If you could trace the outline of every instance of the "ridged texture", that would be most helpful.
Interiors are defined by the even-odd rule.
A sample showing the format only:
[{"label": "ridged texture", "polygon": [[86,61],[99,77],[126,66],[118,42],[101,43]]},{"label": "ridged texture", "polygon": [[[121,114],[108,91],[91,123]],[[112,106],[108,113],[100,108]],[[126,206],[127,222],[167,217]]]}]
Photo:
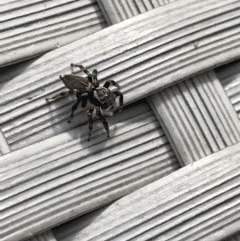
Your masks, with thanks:
[{"label": "ridged texture", "polygon": [[87,142],[87,125],[83,126],[82,129],[76,129],[33,145],[0,157],[1,167],[0,171],[1,179],[1,225],[2,229],[0,236],[1,241],[21,240],[29,235],[46,229],[68,220],[74,217],[104,205],[116,199],[158,179],[174,171],[179,167],[174,155],[156,119],[147,105],[142,103],[130,107],[120,114],[109,120],[117,124],[110,123],[112,138],[106,140],[106,135],[102,129],[94,132],[91,141]]},{"label": "ridged texture", "polygon": [[234,144],[240,141],[240,122],[233,107],[226,95],[222,86],[213,72],[207,72],[190,79],[182,82],[157,93],[149,97],[149,100],[154,111],[159,121],[168,135],[174,148],[178,154],[178,160],[181,160],[183,165],[187,165],[193,161],[196,161],[204,157]]},{"label": "ridged texture", "polygon": [[49,1],[31,0],[24,0],[22,1],[14,1],[0,4],[1,14],[0,19],[1,25],[0,48],[0,67],[12,64],[27,59],[54,49],[100,30],[106,26],[105,20],[95,0],[83,0],[79,1],[69,0],[53,0]]},{"label": "ridged texture", "polygon": [[0,155],[6,154],[7,153],[11,151],[11,150],[6,139],[1,130],[0,131]]},{"label": "ridged texture", "polygon": [[39,235],[36,235],[36,236],[29,239],[26,241],[57,241],[52,232],[48,231],[49,232],[45,232]]},{"label": "ridged texture", "polygon": [[171,2],[176,1],[174,0],[134,0],[130,1],[124,0],[115,1],[109,0],[97,0],[98,3],[106,19],[109,24],[113,24],[118,23],[122,21],[137,15],[153,9],[162,6]]},{"label": "ridged texture", "polygon": [[[169,136],[172,141],[173,147],[175,147],[176,153],[180,152],[180,155],[178,155],[178,160],[180,160],[183,165],[192,161],[188,158],[190,157],[194,160],[197,160],[204,156],[208,155],[217,150],[210,150],[209,145],[212,142],[218,142],[219,137],[212,138],[211,133],[209,139],[204,138],[204,137],[199,130],[202,126],[198,126],[194,120],[198,120],[199,114],[200,113],[196,114],[196,106],[191,105],[194,101],[190,101],[191,104],[186,106],[186,102],[185,104],[180,101],[177,111],[176,115],[183,112],[191,110],[192,116],[189,111],[185,117],[183,113],[182,117],[184,118],[179,118],[175,119],[175,123],[171,116],[167,116],[169,118],[165,118],[165,123],[170,128],[165,128],[165,133],[168,133],[168,129],[172,135]],[[140,1],[137,3],[137,8],[132,7],[136,5],[131,4],[131,6],[120,1],[123,4],[111,4],[111,1],[105,0],[98,0],[108,20],[111,24],[119,22],[140,13],[140,11],[147,11],[151,9],[150,4],[144,4]],[[228,95],[231,99],[232,103],[237,111],[240,112],[240,105],[238,105],[239,99],[240,89],[237,88],[240,81],[236,80],[236,76],[228,78],[225,77],[223,83],[226,88]],[[159,111],[159,107],[161,104],[167,108],[170,107],[165,104],[166,102],[163,101],[159,103],[159,99],[157,97],[157,93],[149,98],[156,115],[162,124],[163,127],[167,127],[163,124],[162,117],[166,116],[166,112],[161,107],[161,111]],[[229,107],[231,111],[229,116],[230,121],[235,115],[232,111],[232,109],[227,98],[224,98],[225,93],[223,93],[222,89],[219,85],[218,81],[214,77],[215,84],[219,88],[215,88],[214,91],[215,96],[218,96],[225,99],[225,106],[227,111]],[[221,113],[221,105],[218,106],[214,105],[216,109],[212,112],[211,104],[210,106],[209,104],[200,109],[205,108],[205,113],[209,112],[214,114],[211,117],[216,121],[216,112]],[[61,228],[70,228],[70,229],[74,226],[75,230],[78,230],[78,223],[76,226],[76,220],[73,224],[65,225]],[[179,121],[182,122],[182,131],[183,132],[179,133],[180,128],[172,128],[179,124]],[[167,98],[170,102],[170,99],[177,101],[176,100],[176,97],[170,94]],[[64,237],[64,240],[71,240],[71,232]],[[206,127],[206,123],[202,130],[203,133],[210,132],[211,129],[204,129]],[[239,240],[239,235],[235,235],[229,240]],[[223,67],[223,74],[229,73],[226,69],[229,67]],[[199,76],[194,79],[202,79],[203,77],[208,78],[207,74],[204,76]],[[236,70],[232,72],[232,67],[230,73],[236,72],[239,68],[239,66],[235,66]],[[198,82],[198,86],[201,85],[204,87],[204,84]],[[172,108],[172,115],[176,111]],[[225,124],[226,130],[230,128]],[[193,128],[193,131],[185,131]],[[178,99],[185,96],[181,95],[177,99]],[[209,118],[207,123],[212,122]],[[238,123],[236,119],[232,122]],[[183,138],[187,135],[190,135],[185,139]],[[202,98],[206,100],[206,95]],[[176,132],[179,134],[184,134],[182,135],[176,135]],[[184,88],[183,92],[186,92],[186,89]],[[91,216],[88,216],[88,222]],[[175,85],[178,90],[179,86]],[[174,88],[170,88],[174,92]],[[189,116],[193,117],[195,118],[189,118]],[[163,5],[168,3],[164,2]],[[158,94],[162,96],[164,94]],[[230,142],[227,140],[228,144]],[[68,237],[70,234],[70,238]],[[135,0],[134,3],[136,4]],[[216,126],[219,127],[219,125]],[[206,136],[209,137],[209,135]],[[188,147],[191,146],[191,148]]]},{"label": "ridged texture", "polygon": [[[221,136],[225,145],[230,145],[239,141],[239,120],[236,120],[236,116],[219,82],[212,73],[198,76],[192,81],[198,81],[197,85],[198,87],[196,91],[201,88],[206,91],[209,96],[214,103],[213,105],[215,109],[212,113],[212,107],[205,95],[200,91],[200,95],[207,104],[202,106],[198,106],[200,110],[196,111],[196,106],[193,106],[194,101],[191,97],[194,98],[188,90],[182,87],[182,84],[175,86],[179,91],[183,90],[183,92],[167,96],[168,101],[172,101],[178,105],[176,109],[172,108],[172,114],[176,113],[177,117],[183,117],[181,118],[176,118],[176,124],[172,119],[172,115],[165,119],[169,127],[169,131],[173,133],[172,140],[179,145],[176,145],[182,156],[177,160],[181,160],[183,165],[199,159],[220,149],[219,147],[211,149],[211,145],[215,146],[214,144],[223,141],[219,141],[219,134],[214,137],[209,129],[205,130],[206,123],[197,124],[199,115],[200,112],[204,110],[205,118],[207,113],[207,124],[211,123],[211,127],[221,119],[223,123],[217,125],[218,129],[220,126],[220,134],[225,133]],[[123,1],[118,1],[117,3],[105,0],[98,0],[110,24],[117,23],[139,13],[136,9],[133,8]],[[87,221],[83,225],[83,219],[80,218],[61,226],[54,231],[60,241],[69,241],[82,239],[82,231],[78,235],[79,229],[83,229],[88,225],[95,222],[96,216],[103,211],[99,210],[97,215],[89,214],[84,217]],[[154,101],[154,97],[151,97],[157,117],[166,117],[166,111],[162,111],[158,112],[157,106],[165,102]],[[182,132],[183,136],[177,135],[173,132],[178,130],[178,128],[170,128],[173,126],[176,127],[179,123],[183,124]],[[142,2],[138,1],[139,10],[146,11]],[[207,82],[212,81],[214,82],[213,86],[206,86],[206,83],[202,84],[201,80]],[[211,240],[211,236],[215,235],[214,240],[217,240],[214,232],[208,234],[207,240]],[[174,94],[174,87],[172,87],[161,93],[173,90]],[[197,41],[193,43],[197,49],[199,42]],[[228,223],[227,228],[231,230],[231,224]],[[207,133],[212,137],[208,140],[209,135],[205,136],[203,135]],[[222,234],[217,238],[221,238],[227,234]],[[124,236],[118,240],[125,240]],[[149,237],[144,240],[153,240]],[[133,205],[129,201],[128,206]],[[219,230],[216,226],[217,232],[219,235]],[[229,127],[227,121],[231,122]],[[166,103],[164,107],[169,107]],[[214,130],[214,134],[216,135],[216,131]],[[189,239],[181,239],[185,241]],[[190,96],[190,103],[189,102],[189,94]],[[96,232],[93,227],[93,232]],[[118,231],[116,227],[116,234]],[[186,101],[186,95],[188,96]],[[168,122],[170,121],[172,126]],[[109,225],[107,222],[105,225]],[[236,230],[236,224],[234,226]],[[164,240],[160,238],[159,240]]]},{"label": "ridged texture", "polygon": [[[44,233],[34,236],[36,237],[33,237],[26,241],[57,241],[54,236],[52,232],[50,231]],[[7,154],[7,153],[11,152],[11,150],[4,136],[0,129],[0,155],[3,154]],[[2,186],[2,179],[0,179],[0,182]],[[0,178],[2,173],[3,172],[0,172]],[[2,206],[1,208],[0,210],[2,210]],[[1,161],[0,163],[1,165]]]},{"label": "ridged texture", "polygon": [[[31,102],[26,100],[24,105],[19,108],[17,108],[13,111],[6,113],[2,119],[4,122],[4,118],[11,118],[12,115],[17,117],[5,122],[2,129],[10,145],[13,150],[19,149],[21,148],[63,132],[73,128],[74,127],[85,124],[87,121],[87,116],[86,112],[82,111],[80,107],[71,123],[66,122],[70,119],[71,108],[74,102],[74,98],[66,98],[49,104],[45,101],[44,97],[36,99],[38,100]],[[81,114],[78,112],[81,111]],[[24,107],[26,108],[24,111]]]},{"label": "ridged texture", "polygon": [[[14,72],[5,71],[1,77],[0,123],[4,133],[12,149],[17,149],[43,139],[47,138],[72,127],[62,124],[66,122],[67,112],[71,108],[71,104],[65,100],[53,104],[47,105],[44,98],[63,88],[62,83],[58,80],[58,75],[70,72],[69,63],[81,63],[87,67],[94,66],[99,70],[99,79],[114,79],[119,83],[124,94],[126,104],[151,94],[167,86],[199,72],[234,59],[238,57],[240,52],[239,29],[240,2],[236,0],[211,0],[205,1],[193,0],[175,2],[140,15],[113,26],[47,54],[37,60],[24,70],[19,69]],[[22,71],[21,75],[16,74]]]},{"label": "ridged texture", "polygon": [[[221,240],[225,237],[239,230],[240,218],[240,187],[239,183],[240,177],[240,144],[236,144],[190,165],[184,167],[170,175],[124,197],[108,207],[90,216],[83,217],[78,220],[79,228],[79,232],[73,234],[67,241],[75,241],[79,240],[84,241],[120,241],[135,240],[140,241],[145,240],[184,241],[213,241]],[[65,241],[65,238],[61,239],[68,230],[61,229],[62,234],[58,234],[58,241]]]},{"label": "ridged texture", "polygon": [[224,66],[223,66],[217,69],[216,72],[219,78],[220,79],[225,90],[238,115],[238,116],[240,120],[240,63],[239,61],[235,61],[237,62]]}]

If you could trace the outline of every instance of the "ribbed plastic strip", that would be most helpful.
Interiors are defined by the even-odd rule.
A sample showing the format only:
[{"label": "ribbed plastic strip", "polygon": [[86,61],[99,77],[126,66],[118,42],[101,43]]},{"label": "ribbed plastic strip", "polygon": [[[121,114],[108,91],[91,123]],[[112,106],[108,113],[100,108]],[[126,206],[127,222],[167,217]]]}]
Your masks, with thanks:
[{"label": "ribbed plastic strip", "polygon": [[109,24],[115,24],[132,17],[145,12],[164,5],[174,1],[176,0],[134,0],[130,1],[124,0],[115,1],[107,0],[97,0],[98,3],[105,17],[108,21]]},{"label": "ribbed plastic strip", "polygon": [[[128,195],[115,202],[111,205],[100,211],[84,217],[77,219],[78,231],[72,233],[66,240],[77,241],[80,239],[83,241],[113,241],[132,240],[136,241],[151,240],[178,241],[182,240],[195,241],[218,241],[238,231],[240,222],[240,181],[240,143],[234,145],[200,160],[179,170]],[[61,238],[67,230],[65,229],[58,229],[58,237],[60,241],[65,240]]]},{"label": "ribbed plastic strip", "polygon": [[11,150],[5,137],[1,130],[0,131],[0,155],[5,154],[11,151]]},{"label": "ribbed plastic strip", "polygon": [[[88,67],[96,67],[99,71],[99,80],[114,79],[119,83],[124,94],[126,104],[147,96],[194,74],[227,62],[239,57],[240,41],[239,20],[240,10],[240,2],[235,0],[210,0],[206,1],[194,0],[186,0],[172,3],[132,18],[68,45],[43,56],[24,69],[21,75],[7,71],[1,75],[1,87],[2,97],[0,101],[0,123],[11,147],[16,149],[56,134],[62,131],[62,123],[58,124],[61,118],[66,118],[67,112],[66,101],[61,101],[56,104],[47,105],[44,98],[51,95],[58,90],[62,89],[63,85],[57,76],[70,72],[70,62],[80,63]],[[24,141],[20,142],[23,134]],[[63,129],[67,130],[68,126]]]},{"label": "ribbed plastic strip", "polygon": [[[184,128],[182,133],[187,135],[190,144],[193,148],[181,148],[186,142],[183,135],[176,136],[176,128],[169,128],[169,131],[175,134],[172,138],[174,142],[180,137],[178,148],[182,155],[183,159],[177,158],[180,160],[184,160],[184,164],[197,160],[203,157],[219,150],[219,147],[215,148],[210,147],[216,147],[215,142],[220,142],[224,145],[230,145],[237,142],[239,138],[239,131],[236,129],[237,139],[230,137],[235,135],[235,128],[238,129],[239,124],[235,114],[219,82],[212,73],[207,73],[204,75],[200,75],[194,78],[194,82],[198,89],[201,89],[206,92],[203,96],[195,91],[195,95],[189,90],[189,86],[185,86],[187,81],[168,89],[173,89],[176,87],[171,93],[175,93],[172,95],[167,95],[168,101],[176,99],[179,106],[173,106],[171,114],[173,115],[176,112],[177,117],[175,121],[172,121],[172,115],[166,122],[168,126],[172,123],[172,127],[176,126],[176,123],[182,122]],[[135,15],[139,14],[138,10],[147,11],[144,7],[149,5],[144,5],[141,0],[137,2],[137,9],[135,1],[130,2],[135,4],[135,9],[130,7],[122,1],[116,6],[109,1],[105,0],[98,0],[110,24],[117,23]],[[82,218],[75,220],[56,229],[59,240],[71,241],[76,239],[76,236],[80,238],[82,237],[75,234],[79,231],[79,224],[81,228]],[[215,224],[212,228],[212,232],[209,228],[206,234],[206,240],[211,240],[211,236],[215,236],[215,241],[218,233],[220,238],[228,235],[225,229]],[[206,121],[201,117],[205,112],[205,119],[207,114],[207,123],[211,123],[215,120],[217,124],[222,117],[222,127],[215,132],[215,136],[212,137],[212,132],[215,128],[210,131],[206,125]],[[156,100],[156,94],[151,97],[156,112],[157,110],[156,116],[165,117],[166,112],[161,109],[160,113],[157,108],[162,105],[160,104],[166,105],[164,101],[154,101],[154,96]],[[87,223],[90,223],[95,221],[89,213],[86,217]],[[226,223],[228,226],[228,231],[235,227],[235,232],[237,224]],[[198,102],[195,104],[193,99],[199,94]],[[201,106],[201,96],[205,101],[206,105]],[[221,141],[221,132],[229,133],[229,135],[222,135],[223,141]],[[213,86],[206,85],[206,82],[213,81]],[[208,105],[208,99],[207,94],[211,97],[212,101]],[[199,43],[197,40],[194,44],[197,48]],[[190,89],[197,88],[192,83]],[[186,117],[180,119],[178,113],[182,113],[181,117]],[[190,153],[194,154],[187,157],[186,153]],[[232,124],[225,122],[229,119]],[[193,128],[192,132],[186,131]],[[219,137],[218,131],[220,132],[220,141],[218,137]],[[214,106],[213,113],[211,104]],[[188,82],[193,82],[191,79]],[[203,83],[199,81],[206,81]],[[165,94],[168,92],[166,89]],[[205,107],[205,111],[201,112],[204,109]],[[183,113],[189,113],[186,115]],[[225,232],[224,234],[220,231]],[[163,2],[162,4],[167,4]],[[231,129],[234,125],[235,127]]]},{"label": "ribbed plastic strip", "polygon": [[140,103],[130,107],[122,113],[116,115],[110,120],[111,138],[107,139],[102,126],[98,127],[96,122],[94,122],[95,131],[90,142],[87,141],[87,125],[81,127],[11,153],[0,157],[1,199],[1,230],[0,237],[1,241],[19,240],[49,228],[104,205],[114,200],[175,171],[179,165],[169,144],[152,112],[146,104]]},{"label": "ribbed plastic strip", "polygon": [[8,65],[28,59],[67,44],[85,36],[100,30],[106,26],[105,20],[95,0],[83,0],[79,1],[69,0],[59,0],[45,1],[35,0],[27,1],[16,1],[0,4],[1,14],[0,19],[1,25],[0,48],[0,53],[1,57],[0,62],[0,67]]},{"label": "ribbed plastic strip", "polygon": [[[54,234],[50,231],[48,231],[41,234],[37,235],[34,237],[29,239],[28,241],[57,241],[54,236]],[[6,154],[10,152],[11,150],[5,138],[0,129],[0,154]],[[2,185],[2,179],[0,179],[1,183]],[[1,162],[0,165],[1,167]],[[1,173],[0,176],[1,178]]]},{"label": "ribbed plastic strip", "polygon": [[222,86],[212,70],[191,79],[182,82],[150,96],[149,99],[153,110],[159,121],[168,135],[174,148],[178,154],[179,160],[182,160],[182,164],[185,165],[198,160],[204,157],[234,144],[240,141],[240,122],[232,105],[226,95]]}]

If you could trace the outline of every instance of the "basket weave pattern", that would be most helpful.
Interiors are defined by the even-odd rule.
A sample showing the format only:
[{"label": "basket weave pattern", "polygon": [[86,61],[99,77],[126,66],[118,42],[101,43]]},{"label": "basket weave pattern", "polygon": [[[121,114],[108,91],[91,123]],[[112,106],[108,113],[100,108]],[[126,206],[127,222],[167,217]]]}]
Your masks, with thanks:
[{"label": "basket weave pattern", "polygon": [[[1,3],[3,11],[3,34],[0,40],[2,56],[0,66],[6,68],[1,71],[0,90],[0,168],[1,196],[0,241],[19,241],[25,239],[37,241],[165,240],[225,240],[229,241],[240,240],[240,201],[239,197],[240,189],[240,120],[240,66],[238,60],[240,56],[240,3],[236,0],[201,0],[168,1],[156,0],[128,1],[92,0],[70,1],[46,1],[45,6],[41,1],[13,1]],[[79,109],[71,124],[67,123],[74,98],[69,97],[47,104],[45,98],[61,91],[64,87],[58,78],[60,74],[70,74],[70,63],[82,64],[91,70],[97,67],[101,83],[108,79],[113,79],[118,82],[124,95],[125,109],[109,119],[111,138],[107,140],[101,126],[95,123],[91,142],[87,141],[87,120],[85,112]],[[16,65],[11,65],[31,58],[35,59]]]}]

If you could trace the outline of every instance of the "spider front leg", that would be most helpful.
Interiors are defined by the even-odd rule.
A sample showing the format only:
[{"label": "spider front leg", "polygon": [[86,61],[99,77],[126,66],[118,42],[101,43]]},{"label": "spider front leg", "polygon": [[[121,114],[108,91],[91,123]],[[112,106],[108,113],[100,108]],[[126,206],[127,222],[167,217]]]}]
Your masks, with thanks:
[{"label": "spider front leg", "polygon": [[89,109],[88,112],[88,120],[89,128],[88,137],[88,141],[90,141],[91,136],[93,128],[93,118],[92,117],[94,109]]},{"label": "spider front leg", "polygon": [[82,71],[89,76],[90,75],[92,75],[90,73],[84,66],[76,64],[71,63],[71,70],[74,75],[76,72],[74,72],[73,68],[75,67],[79,67],[81,71]]},{"label": "spider front leg", "polygon": [[123,107],[123,95],[120,91],[116,90],[117,91],[112,91],[112,94],[113,92],[115,96],[118,97],[119,95],[119,111],[121,111]]},{"label": "spider front leg", "polygon": [[96,69],[94,69],[92,73],[92,80],[90,81],[93,85],[95,88],[99,87],[99,83],[97,77],[97,73],[98,73]]},{"label": "spider front leg", "polygon": [[103,86],[103,87],[107,88],[111,87],[109,86],[112,85],[118,88],[119,90],[120,87],[118,83],[113,80],[109,80],[105,82]]},{"label": "spider front leg", "polygon": [[110,138],[109,127],[109,125],[105,118],[106,117],[102,115],[100,111],[100,109],[97,110],[97,114],[98,116],[100,121],[102,122],[107,133],[107,137]]},{"label": "spider front leg", "polygon": [[89,80],[91,84],[93,84],[96,89],[99,85],[97,78],[97,71],[95,68],[92,73],[92,75],[84,66],[80,65],[71,63],[71,70],[74,75],[77,72],[74,72],[73,68],[75,67],[79,67],[81,71],[82,71],[88,76],[88,80]]}]

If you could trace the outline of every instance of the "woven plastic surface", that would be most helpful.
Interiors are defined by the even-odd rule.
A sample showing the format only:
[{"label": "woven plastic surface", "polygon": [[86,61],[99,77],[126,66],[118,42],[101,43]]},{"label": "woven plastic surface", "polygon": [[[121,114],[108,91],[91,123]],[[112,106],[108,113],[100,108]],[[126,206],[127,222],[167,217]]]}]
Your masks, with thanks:
[{"label": "woven plastic surface", "polygon": [[[32,241],[122,240],[230,240],[239,240],[240,207],[239,194],[240,123],[239,119],[240,77],[239,51],[240,25],[240,3],[236,0],[209,0],[163,1],[159,0],[125,1],[100,0],[96,1],[20,1],[1,1],[3,34],[0,38],[0,44],[3,57],[0,65],[9,67],[1,70],[0,89],[0,180],[1,200],[0,241],[18,241],[28,238]],[[91,70],[98,69],[98,76],[101,84],[108,79],[113,79],[120,85],[125,105],[123,111],[108,118],[111,138],[107,139],[101,123],[94,121],[94,130],[91,141],[87,141],[88,124],[86,111],[79,108],[72,122],[67,124],[75,97],[67,97],[48,103],[44,100],[65,88],[57,76],[70,73],[70,63],[82,64]],[[29,58],[34,60],[16,65],[11,65]],[[33,56],[48,52],[37,60]]]}]

